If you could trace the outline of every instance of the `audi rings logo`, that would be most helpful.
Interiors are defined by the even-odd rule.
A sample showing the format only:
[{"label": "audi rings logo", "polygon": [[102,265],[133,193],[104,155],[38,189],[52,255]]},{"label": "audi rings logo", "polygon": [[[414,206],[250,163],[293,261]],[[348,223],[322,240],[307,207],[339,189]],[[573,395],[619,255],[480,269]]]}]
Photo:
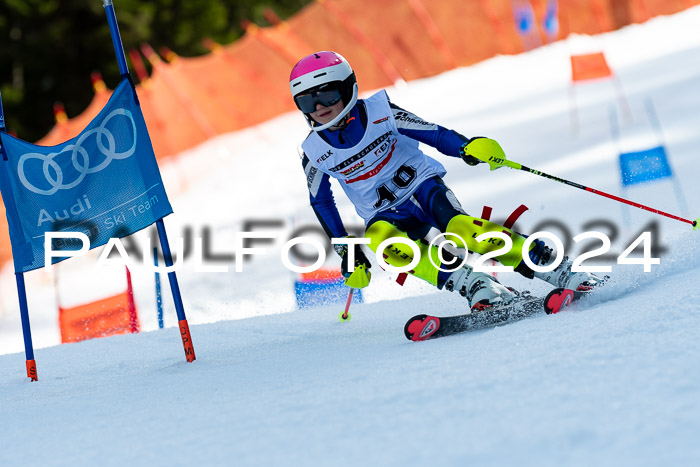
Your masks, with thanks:
[{"label": "audi rings logo", "polygon": [[[45,154],[35,153],[27,153],[21,156],[18,163],[18,175],[23,186],[32,192],[42,195],[52,195],[59,190],[65,190],[73,188],[82,182],[86,175],[99,172],[106,168],[115,159],[125,159],[131,156],[135,152],[137,140],[137,131],[135,122],[130,111],[123,109],[116,109],[109,114],[98,127],[84,132],[75,143],[67,145],[61,152]],[[130,121],[133,141],[131,147],[121,152],[117,152],[117,142],[112,132],[105,127],[109,121],[120,116],[126,118]],[[43,177],[50,189],[39,188],[28,179],[25,170],[25,164],[32,159],[37,159],[43,163]],[[105,157],[100,163],[91,168],[91,155],[83,146],[87,139],[95,134],[95,144],[91,144]],[[69,156],[74,170],[65,176],[60,164],[54,160],[63,155]]]}]

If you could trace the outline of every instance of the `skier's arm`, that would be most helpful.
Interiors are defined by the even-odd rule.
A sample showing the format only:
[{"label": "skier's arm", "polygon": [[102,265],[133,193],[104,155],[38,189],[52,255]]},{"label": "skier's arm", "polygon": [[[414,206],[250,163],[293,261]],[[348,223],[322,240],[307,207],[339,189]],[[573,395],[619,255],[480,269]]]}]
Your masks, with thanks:
[{"label": "skier's arm", "polygon": [[434,147],[443,154],[454,157],[461,157],[468,165],[475,165],[481,162],[478,159],[465,155],[464,147],[475,138],[470,139],[453,130],[426,121],[412,113],[405,110],[390,102],[390,104],[399,133],[423,143]]},{"label": "skier's arm", "polygon": [[[302,163],[307,179],[307,183],[310,195],[310,203],[318,219],[329,238],[340,238],[348,236],[347,232],[335,204],[330,184],[330,177],[313,166],[307,156],[303,154]],[[369,271],[371,265],[359,245],[354,245],[354,270],[350,273],[349,266],[348,244],[336,244],[333,248],[341,258],[341,271],[345,279],[345,284],[353,288],[362,288],[369,285],[371,275]]]},{"label": "skier's arm", "polygon": [[450,130],[437,124],[428,122],[390,102],[396,124],[400,133],[418,141],[436,148],[442,153],[449,156],[460,157],[460,152],[462,145],[469,139],[453,130]]},{"label": "skier's arm", "polygon": [[330,184],[330,177],[320,171],[311,163],[305,154],[302,159],[302,164],[306,175],[310,198],[310,203],[323,229],[330,238],[340,238],[348,235],[336,206]]}]

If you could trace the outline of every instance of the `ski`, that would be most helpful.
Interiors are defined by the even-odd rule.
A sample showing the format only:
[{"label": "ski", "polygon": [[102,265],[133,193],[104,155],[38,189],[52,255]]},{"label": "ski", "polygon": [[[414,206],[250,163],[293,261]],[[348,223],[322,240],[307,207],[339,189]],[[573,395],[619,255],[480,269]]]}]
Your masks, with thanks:
[{"label": "ski", "polygon": [[481,329],[516,321],[530,316],[542,311],[544,301],[543,297],[533,297],[527,293],[523,293],[512,302],[506,305],[489,308],[481,312],[444,317],[440,317],[423,314],[415,316],[408,321],[404,328],[404,333],[409,340],[420,341]]},{"label": "ski", "polygon": [[577,300],[584,295],[584,292],[578,292],[573,290],[561,288],[555,288],[546,296],[543,302],[543,308],[546,314],[556,314],[574,301]]},{"label": "ski", "polygon": [[589,295],[605,285],[610,278],[611,277],[607,275],[602,278],[602,280],[594,285],[581,285],[578,290],[574,290],[562,288],[555,288],[546,296],[543,303],[544,311],[548,314],[553,314],[557,313],[570,304],[584,297]]},{"label": "ski", "polygon": [[593,291],[577,291],[561,288],[556,288],[549,292],[546,297],[534,297],[525,292],[520,295],[515,301],[503,306],[489,308],[481,312],[442,317],[423,314],[412,317],[406,324],[404,328],[405,337],[413,341],[422,341],[487,328],[518,321],[543,311],[547,314],[556,314],[567,306],[592,292]]}]

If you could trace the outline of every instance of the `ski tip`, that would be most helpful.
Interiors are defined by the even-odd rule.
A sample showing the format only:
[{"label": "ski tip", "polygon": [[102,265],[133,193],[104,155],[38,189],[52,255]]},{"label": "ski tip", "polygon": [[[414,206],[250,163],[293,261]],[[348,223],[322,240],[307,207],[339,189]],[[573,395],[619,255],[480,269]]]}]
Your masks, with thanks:
[{"label": "ski tip", "polygon": [[426,340],[432,336],[440,327],[440,318],[423,314],[412,317],[407,323],[404,328],[404,333],[407,338],[412,341],[421,341]]},{"label": "ski tip", "polygon": [[574,299],[574,291],[569,289],[556,288],[547,295],[544,301],[544,309],[547,314],[556,314],[563,308],[571,303]]},{"label": "ski tip", "polygon": [[696,218],[693,222],[693,230],[696,231],[700,229],[700,218]]}]

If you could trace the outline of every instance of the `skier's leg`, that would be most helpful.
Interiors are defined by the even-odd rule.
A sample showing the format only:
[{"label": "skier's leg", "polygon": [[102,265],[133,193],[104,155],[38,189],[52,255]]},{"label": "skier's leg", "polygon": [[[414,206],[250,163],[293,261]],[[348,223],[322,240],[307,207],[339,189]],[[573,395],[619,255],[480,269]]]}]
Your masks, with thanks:
[{"label": "skier's leg", "polygon": [[[538,278],[558,287],[568,288],[574,290],[586,290],[599,284],[604,280],[593,274],[581,272],[571,273],[572,262],[565,257],[560,265],[552,271],[543,273],[533,271],[523,260],[523,247],[528,237],[490,221],[470,216],[464,211],[454,195],[444,184],[441,179],[436,177],[421,185],[415,195],[423,210],[430,215],[434,223],[441,231],[446,233],[446,238],[454,241],[458,247],[482,254],[498,250],[504,246],[504,242],[495,237],[477,243],[475,237],[488,232],[504,232],[512,240],[512,247],[494,258],[504,265],[514,267],[515,271],[529,278]],[[530,243],[527,253],[533,264],[543,266],[551,264],[556,258],[556,254],[539,239]]]},{"label": "skier's leg", "polygon": [[488,232],[503,232],[511,238],[513,244],[511,248],[494,258],[506,266],[518,267],[522,261],[522,246],[527,238],[498,224],[482,219],[470,216],[466,213],[455,196],[439,177],[435,177],[421,184],[414,195],[424,212],[426,212],[440,231],[446,234],[446,238],[455,242],[458,248],[466,249],[471,252],[482,254],[502,249],[505,242],[496,237],[476,243],[475,237]]},{"label": "skier's leg", "polygon": [[[464,248],[471,252],[484,254],[504,249],[505,241],[497,237],[491,237],[478,242],[474,239],[483,234],[494,232],[501,232],[506,234],[512,242],[511,248],[506,249],[494,258],[504,265],[516,268],[523,261],[522,252],[526,237],[500,225],[486,220],[462,214],[459,214],[450,219],[445,231],[446,238],[455,242],[459,248]],[[530,248],[534,247],[534,243]]]},{"label": "skier's leg", "polygon": [[[466,246],[471,251],[479,253],[491,252],[503,246],[503,242],[490,240],[477,243],[473,238],[485,232],[505,232],[511,238],[513,245],[509,250],[496,257],[498,261],[507,266],[513,266],[516,271],[527,277],[540,279],[554,286],[574,290],[587,291],[601,284],[605,280],[600,277],[588,272],[571,272],[572,264],[565,255],[559,265],[551,271],[545,272],[535,272],[523,261],[523,248],[526,237],[511,230],[485,220],[462,215],[458,215],[450,221],[447,231],[458,235],[465,240],[461,242],[456,236],[445,235],[454,241],[461,247]],[[556,260],[556,252],[539,240],[535,240],[530,245],[528,249],[529,258],[533,264],[540,266],[548,266]]]},{"label": "skier's leg", "polygon": [[[440,271],[438,275],[438,285],[441,289],[443,285],[449,290],[456,290],[468,298],[473,308],[483,304],[490,304],[510,301],[513,297],[513,293],[501,284],[491,275],[473,271],[471,267],[466,266],[451,273]],[[449,232],[448,226],[455,226],[456,222],[451,222],[454,218],[468,217],[455,195],[444,183],[441,178],[436,176],[422,183],[413,195],[415,199],[421,207],[422,211],[430,217],[431,223],[442,232]],[[476,245],[471,236],[463,232],[464,238],[468,237],[472,243]],[[454,242],[464,248],[464,242]]]},{"label": "skier's leg", "polygon": [[[440,263],[436,246],[430,247],[425,241],[415,241],[414,243],[420,253],[420,258],[418,264],[408,273],[429,283],[436,286],[438,285],[438,270],[432,263],[439,265]],[[394,237],[412,241],[406,233],[387,221],[383,220],[379,220],[370,224],[365,233],[365,237],[370,239],[369,248],[376,253],[380,244],[385,240]],[[414,251],[408,245],[399,242],[395,242],[385,247],[382,253],[384,260],[389,264],[396,267],[402,267],[406,266],[412,262],[414,258]]]},{"label": "skier's leg", "polygon": [[[443,251],[442,255],[447,264],[442,264],[437,246],[429,244],[423,240],[414,243],[421,255],[417,265],[409,273],[434,285],[440,289],[445,288],[451,291],[457,291],[467,298],[473,310],[479,310],[495,304],[511,302],[515,295],[490,275],[474,271],[471,267],[466,264],[456,269],[450,265],[459,264],[460,258],[450,257],[448,252]],[[382,219],[371,224],[364,235],[370,240],[369,248],[376,253],[380,244],[387,239],[396,237],[412,241],[405,233],[392,224]],[[414,258],[414,252],[412,248],[402,242],[395,242],[385,247],[382,253],[386,263],[396,267],[402,267],[411,263]],[[445,269],[450,271],[441,271],[438,267]]]}]

